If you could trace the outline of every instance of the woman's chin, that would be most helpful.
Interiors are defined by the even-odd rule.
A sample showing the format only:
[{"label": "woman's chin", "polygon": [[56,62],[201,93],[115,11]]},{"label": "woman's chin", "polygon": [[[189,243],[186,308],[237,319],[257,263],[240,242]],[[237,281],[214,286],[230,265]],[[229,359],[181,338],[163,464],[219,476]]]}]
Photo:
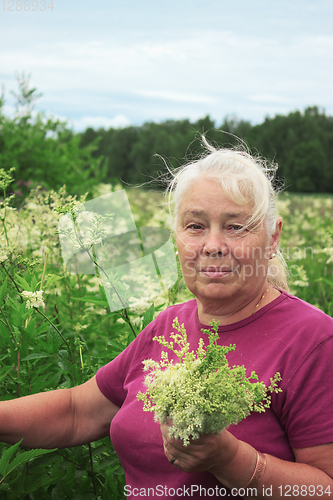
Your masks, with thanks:
[{"label": "woman's chin", "polygon": [[216,281],[217,282],[212,282],[205,284],[199,283],[191,292],[196,296],[198,300],[224,300],[230,298],[239,291],[239,287],[236,286],[232,283],[228,284],[224,284],[220,282]]}]

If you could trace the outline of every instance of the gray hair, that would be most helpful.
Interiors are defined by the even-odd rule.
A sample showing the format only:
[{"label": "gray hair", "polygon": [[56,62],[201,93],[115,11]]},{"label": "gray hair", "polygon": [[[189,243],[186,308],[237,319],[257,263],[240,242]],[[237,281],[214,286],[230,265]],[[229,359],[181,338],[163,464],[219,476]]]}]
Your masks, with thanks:
[{"label": "gray hair", "polygon": [[[270,164],[265,160],[258,157],[254,157],[244,149],[230,149],[224,148],[218,149],[210,144],[203,137],[202,141],[207,153],[204,156],[177,169],[172,172],[173,177],[167,190],[168,204],[174,223],[174,230],[176,226],[179,208],[181,202],[186,192],[199,180],[203,178],[213,180],[221,185],[227,197],[236,204],[243,205],[250,203],[254,207],[254,211],[247,225],[252,228],[265,223],[268,235],[275,233],[277,213],[276,204],[276,195],[278,190],[274,188],[274,180],[277,166],[274,162]],[[277,257],[269,261],[267,280],[273,285],[285,290],[289,290],[286,277],[287,273],[286,264],[281,253],[279,251]]]}]

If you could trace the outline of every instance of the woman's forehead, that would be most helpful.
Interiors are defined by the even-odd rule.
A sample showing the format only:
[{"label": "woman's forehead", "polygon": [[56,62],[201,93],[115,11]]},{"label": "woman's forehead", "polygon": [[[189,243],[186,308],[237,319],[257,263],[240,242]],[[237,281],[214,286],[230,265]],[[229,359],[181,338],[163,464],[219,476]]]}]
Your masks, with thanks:
[{"label": "woman's forehead", "polygon": [[250,216],[254,210],[253,204],[249,201],[245,203],[240,204],[231,199],[231,195],[226,194],[222,186],[208,179],[202,179],[202,182],[197,182],[193,185],[184,193],[180,202],[178,214],[181,215],[188,215],[199,216],[212,211],[219,211],[231,217],[238,217],[242,215]]},{"label": "woman's forehead", "polygon": [[[230,219],[247,218],[252,214],[252,210],[245,210],[240,207],[235,211],[229,211],[221,210],[221,214],[226,218]],[[205,209],[187,208],[189,209],[180,210],[179,214],[182,218],[191,217],[206,217],[210,215],[210,211]],[[217,208],[214,212],[219,210]]]}]

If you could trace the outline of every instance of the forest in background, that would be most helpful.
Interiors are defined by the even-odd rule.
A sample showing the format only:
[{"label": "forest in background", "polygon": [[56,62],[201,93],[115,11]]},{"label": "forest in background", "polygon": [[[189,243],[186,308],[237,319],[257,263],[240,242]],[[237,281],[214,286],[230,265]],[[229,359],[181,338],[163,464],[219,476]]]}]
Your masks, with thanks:
[{"label": "forest in background", "polygon": [[249,122],[233,118],[226,118],[221,126],[217,127],[214,121],[209,116],[192,123],[188,120],[175,120],[158,123],[149,122],[139,127],[127,127],[123,129],[95,130],[88,128],[81,136],[81,146],[96,145],[93,157],[104,156],[103,165],[106,169],[107,178],[118,177],[129,183],[139,183],[157,178],[164,170],[164,166],[160,159],[153,155],[159,154],[163,156],[171,167],[178,167],[185,160],[195,158],[202,153],[200,137],[203,133],[211,143],[227,147],[239,144],[238,138],[244,141],[253,153],[278,163],[278,176],[284,183],[287,190],[292,192],[315,193],[322,192],[333,193],[333,117],[325,115],[324,111],[315,106],[302,111],[295,111],[286,116],[278,115],[272,118],[267,118],[261,125],[253,125]]},{"label": "forest in background", "polygon": [[[140,126],[130,126],[123,128],[97,129],[89,128],[80,133],[75,133],[65,122],[34,113],[34,108],[41,95],[30,84],[29,78],[21,74],[18,78],[18,93],[13,93],[16,99],[16,114],[11,117],[4,116],[3,110],[5,95],[0,96],[0,167],[7,171],[14,168],[16,182],[12,185],[15,192],[23,197],[36,185],[56,190],[65,185],[69,194],[81,195],[101,183],[120,183],[135,185],[149,182],[150,189],[152,180],[165,176],[167,170],[160,155],[166,160],[170,168],[174,168],[202,153],[200,137],[204,133],[209,141],[222,146],[237,145],[237,137],[246,142],[252,153],[257,154],[278,163],[278,178],[284,183],[286,191],[302,193],[333,193],[333,117],[315,105],[302,111],[294,111],[286,115],[268,116],[262,124],[254,125],[241,119],[226,117],[219,128],[209,115],[193,123],[188,120],[170,120],[160,123],[148,122]],[[157,181],[154,186],[157,190],[165,185]]]}]

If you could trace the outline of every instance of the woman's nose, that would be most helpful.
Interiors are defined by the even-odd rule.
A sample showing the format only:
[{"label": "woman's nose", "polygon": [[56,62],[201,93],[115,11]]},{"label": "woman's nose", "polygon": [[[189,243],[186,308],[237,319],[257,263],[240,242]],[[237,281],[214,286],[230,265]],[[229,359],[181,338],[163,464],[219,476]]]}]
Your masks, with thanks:
[{"label": "woman's nose", "polygon": [[225,256],[229,253],[229,249],[227,245],[226,241],[223,235],[222,231],[209,231],[206,236],[203,248],[203,253],[212,257],[220,257]]}]

